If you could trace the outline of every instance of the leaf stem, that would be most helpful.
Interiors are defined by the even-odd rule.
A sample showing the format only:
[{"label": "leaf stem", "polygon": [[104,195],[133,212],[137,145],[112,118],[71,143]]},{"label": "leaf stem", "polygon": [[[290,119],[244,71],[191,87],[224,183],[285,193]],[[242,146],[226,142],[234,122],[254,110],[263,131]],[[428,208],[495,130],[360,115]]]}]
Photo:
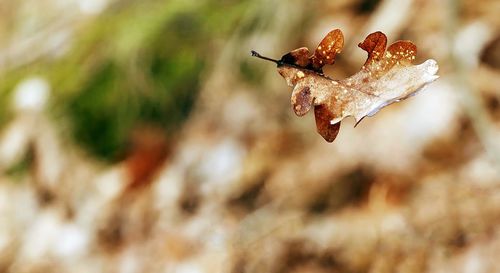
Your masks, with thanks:
[{"label": "leaf stem", "polygon": [[257,52],[253,50],[251,50],[251,55],[258,58],[273,62],[277,64],[279,64],[279,61],[274,59],[263,56]]}]

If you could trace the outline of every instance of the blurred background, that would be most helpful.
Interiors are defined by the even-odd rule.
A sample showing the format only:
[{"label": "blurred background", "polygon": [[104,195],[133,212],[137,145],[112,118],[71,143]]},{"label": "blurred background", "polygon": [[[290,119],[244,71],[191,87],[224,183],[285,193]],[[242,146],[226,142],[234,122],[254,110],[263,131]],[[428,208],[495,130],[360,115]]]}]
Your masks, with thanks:
[{"label": "blurred background", "polygon": [[[0,0],[0,272],[168,272],[191,273],[216,272],[456,272],[475,273],[500,271],[500,96],[500,2],[495,0],[320,0],[316,1],[210,0],[24,0],[20,1]],[[354,128],[354,120],[345,120],[335,143],[327,143],[317,134],[312,113],[298,119],[291,109],[289,88],[270,63],[250,57],[250,49],[275,58],[303,45],[313,49],[326,33],[340,27],[347,41],[334,66],[325,72],[337,80],[358,72],[367,54],[356,46],[367,34],[381,29],[390,41],[410,39],[420,48],[415,64],[431,58],[438,61],[440,78],[414,97],[388,107]]]}]

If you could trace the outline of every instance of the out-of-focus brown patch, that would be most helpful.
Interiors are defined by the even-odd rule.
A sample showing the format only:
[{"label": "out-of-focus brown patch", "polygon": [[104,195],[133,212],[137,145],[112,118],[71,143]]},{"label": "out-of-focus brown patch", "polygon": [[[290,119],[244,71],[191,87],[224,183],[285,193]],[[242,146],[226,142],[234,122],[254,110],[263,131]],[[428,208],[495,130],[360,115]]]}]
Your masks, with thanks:
[{"label": "out-of-focus brown patch", "polygon": [[311,212],[316,213],[332,212],[347,206],[359,204],[361,201],[366,200],[366,197],[374,180],[373,174],[369,170],[360,167],[348,172],[333,180],[329,187],[321,192],[315,199],[309,208]]},{"label": "out-of-focus brown patch", "polygon": [[500,96],[496,95],[495,96],[493,91],[492,93],[487,93],[483,95],[485,105],[491,117],[496,121],[500,121]]},{"label": "out-of-focus brown patch", "polygon": [[364,14],[368,14],[374,11],[378,4],[379,4],[380,0],[361,0],[363,1],[359,1],[356,5],[356,11],[359,13]]},{"label": "out-of-focus brown patch", "polygon": [[464,232],[459,231],[454,238],[453,237],[450,241],[451,246],[453,246],[457,248],[463,248],[468,245],[468,240],[465,235]]},{"label": "out-of-focus brown patch", "polygon": [[143,190],[139,191],[129,191],[122,195],[118,196],[107,205],[98,219],[96,225],[98,226],[97,233],[97,241],[100,247],[109,252],[115,252],[119,250],[124,246],[129,244],[132,240],[147,240],[152,234],[156,223],[158,219],[158,213],[153,207],[153,199],[149,188]]},{"label": "out-of-focus brown patch", "polygon": [[116,251],[121,248],[124,242],[123,219],[121,213],[114,213],[111,217],[102,222],[100,227],[97,232],[97,242],[104,250],[108,252],[112,252]]},{"label": "out-of-focus brown patch", "polygon": [[[280,263],[280,267],[275,271],[279,273],[292,272],[345,272],[332,253],[326,252],[316,252],[306,246],[304,242],[298,241],[293,241],[286,243],[285,252],[281,259],[284,260]],[[307,271],[312,270],[314,271]]]},{"label": "out-of-focus brown patch", "polygon": [[201,203],[201,196],[198,191],[200,190],[191,182],[187,182],[184,187],[183,193],[182,193],[181,197],[178,202],[180,210],[184,213],[188,215],[192,215],[195,214],[199,207]]},{"label": "out-of-focus brown patch", "polygon": [[431,173],[457,167],[466,162],[476,155],[481,148],[480,142],[476,135],[469,118],[463,117],[457,132],[451,137],[442,138],[437,138],[424,147],[422,154],[423,159],[420,171],[424,173]]},{"label": "out-of-focus brown patch", "polygon": [[243,190],[240,194],[233,198],[228,201],[229,208],[232,208],[238,214],[244,215],[258,208],[259,206],[259,197],[265,185],[266,176],[264,176],[261,181],[259,181]]},{"label": "out-of-focus brown patch", "polygon": [[[389,173],[382,173],[376,176],[376,180],[372,183],[370,190],[370,198],[373,199],[377,199],[376,203],[382,201],[387,205],[392,207],[395,206],[402,206],[406,203],[414,188],[415,182],[412,177]],[[372,201],[374,200],[367,200]]]},{"label": "out-of-focus brown patch", "polygon": [[29,168],[33,172],[34,176],[34,187],[36,190],[36,194],[38,201],[41,206],[45,206],[49,205],[55,201],[56,201],[57,197],[53,189],[50,189],[47,185],[47,181],[44,181],[43,176],[39,174],[42,172],[41,169],[40,158],[37,153],[38,151],[33,144],[30,144],[22,164]]},{"label": "out-of-focus brown patch", "polygon": [[236,258],[234,259],[236,259],[233,263],[231,270],[231,273],[242,273],[247,272],[245,269],[245,262],[244,258],[240,257]]},{"label": "out-of-focus brown patch", "polygon": [[40,205],[44,206],[49,204],[53,202],[54,201],[56,197],[53,192],[45,187],[38,187],[37,194],[37,195]]},{"label": "out-of-focus brown patch", "polygon": [[136,189],[136,188],[149,185],[158,168],[163,164],[169,154],[168,145],[165,134],[161,130],[150,127],[137,128],[132,135],[132,142],[130,151],[125,163],[130,179],[128,189]]},{"label": "out-of-focus brown patch", "polygon": [[500,69],[500,36],[498,36],[488,44],[484,49],[481,54],[480,58],[481,62],[482,62],[491,67],[496,69]]},{"label": "out-of-focus brown patch", "polygon": [[166,257],[175,261],[180,261],[188,257],[193,255],[197,252],[195,247],[194,247],[193,243],[180,234],[168,232],[168,233],[164,234],[164,249]]}]

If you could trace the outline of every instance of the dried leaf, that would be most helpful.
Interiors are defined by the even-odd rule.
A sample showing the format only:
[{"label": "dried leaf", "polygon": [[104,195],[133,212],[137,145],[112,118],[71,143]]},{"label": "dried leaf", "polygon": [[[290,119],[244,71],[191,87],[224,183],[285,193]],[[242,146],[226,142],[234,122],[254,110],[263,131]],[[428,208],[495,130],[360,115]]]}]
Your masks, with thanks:
[{"label": "dried leaf", "polygon": [[410,41],[398,41],[390,45],[386,51],[387,37],[379,31],[370,34],[358,46],[368,52],[368,58],[359,72],[344,80],[334,80],[324,75],[321,68],[326,64],[333,64],[337,53],[341,51],[344,39],[341,30],[335,29],[326,35],[317,48],[312,56],[308,57],[309,50],[303,47],[286,54],[279,60],[275,60],[262,56],[253,50],[251,55],[277,63],[279,74],[284,77],[288,85],[293,87],[291,102],[294,112],[299,116],[303,116],[314,106],[317,129],[320,135],[328,142],[332,142],[338,134],[340,127],[340,122],[346,117],[353,116],[357,124],[366,116],[372,116],[382,108],[388,105],[410,97],[427,85],[438,78],[436,74],[438,67],[436,60],[430,59],[419,65],[410,64],[415,58],[417,50],[416,46]]}]

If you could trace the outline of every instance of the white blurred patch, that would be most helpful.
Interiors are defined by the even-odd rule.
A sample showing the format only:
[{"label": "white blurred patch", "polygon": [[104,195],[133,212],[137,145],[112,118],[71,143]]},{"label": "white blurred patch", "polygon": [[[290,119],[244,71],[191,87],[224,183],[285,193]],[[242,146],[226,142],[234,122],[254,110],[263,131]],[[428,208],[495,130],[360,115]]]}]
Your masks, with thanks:
[{"label": "white blurred patch", "polygon": [[176,266],[174,270],[168,272],[183,273],[204,273],[205,271],[201,269],[199,265],[198,265],[193,262],[187,261]]},{"label": "white blurred patch", "polygon": [[83,202],[79,210],[80,212],[78,216],[79,222],[84,224],[92,229],[96,228],[95,223],[96,219],[102,214],[102,210],[110,205],[120,193],[122,193],[125,187],[126,175],[125,171],[122,167],[122,165],[118,165],[118,167],[113,167],[99,175],[92,183],[94,187],[92,196]]},{"label": "white blurred patch", "polygon": [[47,212],[48,213],[40,214],[38,217],[32,224],[24,240],[23,247],[21,251],[21,257],[30,260],[38,259],[47,254],[48,251],[53,242],[57,237],[57,230],[60,224],[60,219],[55,214]]},{"label": "white blurred patch", "polygon": [[212,232],[208,234],[207,235],[205,242],[206,243],[206,247],[211,249],[214,250],[220,251],[224,251],[227,246],[228,238],[227,234],[229,234],[228,230],[224,229],[224,226],[219,226],[217,227],[212,227]]},{"label": "white blurred patch", "polygon": [[53,33],[46,41],[46,46],[49,52],[55,57],[61,57],[65,55],[69,50],[71,45],[71,35],[72,33],[67,29],[63,29]]},{"label": "white blurred patch", "polygon": [[0,256],[2,256],[2,252],[4,252],[9,246],[11,242],[11,235],[6,228],[2,227],[0,227]]},{"label": "white blurred patch", "polygon": [[465,257],[465,261],[463,271],[465,273],[479,273],[486,272],[485,270],[484,261],[481,257],[481,254],[477,251],[473,250],[469,252],[469,254]]},{"label": "white blurred patch", "polygon": [[31,223],[23,240],[23,244],[21,250],[21,260],[34,261],[42,259],[48,255],[54,255],[63,258],[78,258],[86,252],[90,240],[88,234],[81,228],[74,224],[65,222],[60,212],[54,209],[49,209],[40,213],[35,221]]},{"label": "white blurred patch", "polygon": [[256,102],[254,98],[248,95],[249,92],[246,93],[241,93],[231,96],[227,101],[224,108],[223,119],[224,123],[231,127],[232,131],[240,133],[244,133],[246,129],[251,131],[253,126],[262,126],[262,124],[257,122],[263,111],[260,105]]},{"label": "white blurred patch", "polygon": [[29,78],[23,81],[15,88],[14,93],[13,103],[16,110],[24,111],[28,110],[35,111],[41,111],[46,104],[50,91],[50,86],[48,82],[44,79],[39,77],[32,77],[34,78]]},{"label": "white blurred patch", "polygon": [[31,136],[31,128],[29,123],[23,122],[22,121],[12,123],[8,126],[0,138],[0,166],[5,167],[9,167],[20,160],[22,156],[26,153]]},{"label": "white blurred patch", "polygon": [[178,201],[181,195],[183,187],[184,177],[178,166],[174,166],[161,173],[157,182],[153,184],[154,189],[153,192],[155,195],[155,207],[164,213],[170,213],[174,212]]},{"label": "white blurred patch", "polygon": [[500,184],[500,179],[499,181],[500,174],[496,168],[495,164],[488,158],[486,154],[482,154],[477,157],[469,161],[460,171],[460,176],[463,180],[475,185],[486,187],[490,187],[495,186]]},{"label": "white blurred patch", "polygon": [[38,125],[32,134],[37,159],[36,172],[41,182],[50,188],[55,188],[62,182],[60,176],[66,167],[66,160],[64,154],[60,145],[56,130],[49,121],[39,116],[36,121]]},{"label": "white blurred patch", "polygon": [[[0,226],[10,226],[17,229],[16,225],[23,223],[29,223],[33,221],[38,213],[38,204],[35,193],[31,185],[11,186],[8,181],[2,180],[4,181],[0,181],[0,217],[5,217],[2,219],[7,219],[6,221],[0,220]],[[13,184],[12,181],[9,182]]]},{"label": "white blurred patch", "polygon": [[476,21],[462,28],[456,37],[453,50],[455,55],[462,61],[464,65],[471,67],[477,67],[479,62],[479,56],[485,45],[489,41],[493,38],[494,32],[489,25],[482,22]]},{"label": "white blurred patch", "polygon": [[308,225],[301,231],[302,235],[316,243],[320,248],[326,248],[330,247],[331,242],[338,238],[338,237],[343,235],[340,224],[337,218],[332,218],[317,220]]},{"label": "white blurred patch", "polygon": [[388,213],[382,218],[380,227],[382,231],[388,234],[398,232],[407,228],[407,225],[404,217],[401,213],[393,212],[392,213]]},{"label": "white blurred patch", "polygon": [[201,189],[203,193],[217,191],[217,187],[226,187],[238,177],[242,171],[243,160],[246,152],[243,146],[232,139],[226,138],[216,145],[202,158],[202,162],[200,163],[199,172],[203,180],[203,183]]},{"label": "white blurred patch", "polygon": [[444,81],[437,81],[429,86],[424,92],[402,103],[408,103],[406,107],[402,110],[400,121],[404,126],[405,131],[411,139],[410,141],[423,145],[427,142],[451,130],[455,127],[460,107],[458,99],[451,85]]},{"label": "white blurred patch", "polygon": [[127,176],[123,168],[118,167],[116,168],[112,168],[101,175],[96,179],[95,183],[97,191],[104,200],[110,200],[114,198],[123,191],[125,186],[123,181],[126,181]]},{"label": "white blurred patch", "polygon": [[[0,225],[0,256],[2,256],[2,252],[6,250],[9,246],[13,240],[12,235],[13,232],[11,232],[9,224],[3,224],[5,223],[1,224]],[[11,217],[8,217],[8,213],[10,212],[11,208],[9,207],[9,203],[10,201],[8,195],[7,197],[8,192],[3,189],[5,188],[1,187],[0,188],[0,214],[3,221],[7,220]]]},{"label": "white blurred patch", "polygon": [[120,259],[118,272],[121,273],[130,273],[141,272],[140,267],[140,265],[138,259],[138,253],[135,252],[133,248],[128,248],[123,254]]},{"label": "white blurred patch", "polygon": [[78,0],[77,4],[78,4],[80,11],[85,14],[91,14],[89,15],[97,14],[101,12],[105,9],[108,4],[108,0]]},{"label": "white blurred patch", "polygon": [[349,124],[350,120],[344,120],[339,140],[344,144],[338,146],[345,151],[344,157],[356,158],[363,161],[367,160],[377,168],[389,170],[393,172],[405,172],[413,169],[413,164],[420,159],[420,153],[425,146],[438,137],[444,137],[449,136],[456,131],[460,109],[459,99],[449,82],[445,78],[441,78],[428,86],[417,95],[408,99],[385,108],[374,117],[363,120],[358,127],[353,129]]},{"label": "white blurred patch", "polygon": [[66,259],[71,258],[75,259],[81,257],[85,252],[88,247],[89,241],[89,237],[85,230],[74,224],[68,223],[61,226],[58,231],[58,237],[55,242],[53,252],[58,256],[66,258]]}]

